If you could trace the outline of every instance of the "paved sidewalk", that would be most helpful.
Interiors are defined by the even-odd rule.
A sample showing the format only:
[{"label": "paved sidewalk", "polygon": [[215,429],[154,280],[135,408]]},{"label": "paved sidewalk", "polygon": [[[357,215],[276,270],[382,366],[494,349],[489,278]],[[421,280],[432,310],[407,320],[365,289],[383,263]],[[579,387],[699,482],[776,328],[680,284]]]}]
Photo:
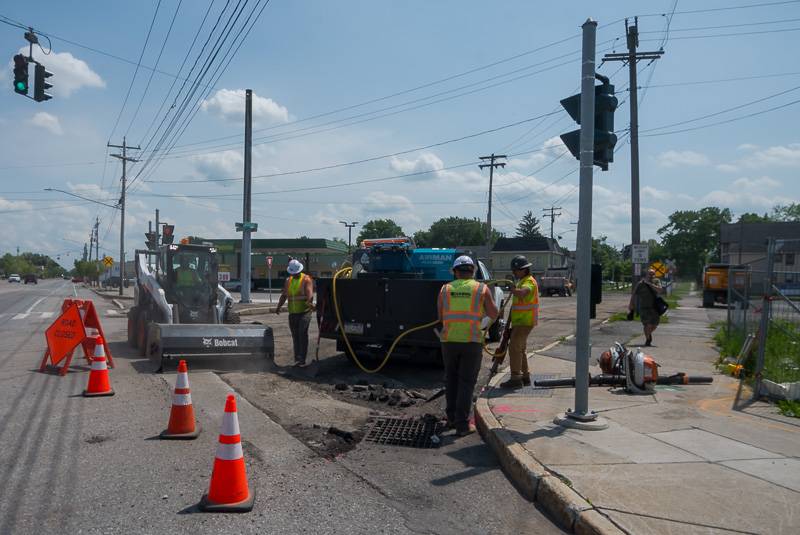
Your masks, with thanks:
[{"label": "paved sidewalk", "polygon": [[[604,387],[590,388],[590,407],[608,420],[609,428],[602,431],[569,430],[553,424],[553,418],[573,406],[574,389],[531,388],[507,392],[495,386],[506,378],[498,374],[476,405],[476,418],[483,437],[496,451],[507,473],[527,496],[539,502],[566,528],[578,533],[771,533],[800,533],[800,421],[781,416],[767,403],[755,403],[741,410],[733,410],[740,383],[715,371],[713,364],[717,357],[709,324],[724,317],[724,309],[700,309],[699,298],[687,297],[670,314],[669,323],[661,325],[654,335],[655,347],[647,348],[661,366],[659,374],[666,375],[681,371],[696,375],[714,375],[713,385],[657,387],[655,395],[634,396]],[[574,339],[530,356],[529,362],[536,375],[566,377],[574,375]],[[621,322],[603,325],[592,332],[592,374],[600,373],[594,359],[615,340],[630,341],[633,347],[643,342],[639,323]],[[749,392],[739,394],[747,400]]]}]

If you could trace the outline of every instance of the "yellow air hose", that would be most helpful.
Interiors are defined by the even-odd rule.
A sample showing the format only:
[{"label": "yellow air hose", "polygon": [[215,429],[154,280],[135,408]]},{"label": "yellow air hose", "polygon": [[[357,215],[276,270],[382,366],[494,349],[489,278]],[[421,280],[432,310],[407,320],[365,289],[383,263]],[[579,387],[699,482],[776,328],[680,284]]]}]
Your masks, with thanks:
[{"label": "yellow air hose", "polygon": [[[388,362],[398,342],[410,333],[433,327],[438,324],[440,320],[433,321],[428,323],[411,328],[397,336],[393,342],[381,363],[375,368],[369,369],[361,363],[351,345],[343,324],[337,294],[337,281],[340,276],[350,276],[352,273],[352,267],[347,267],[340,270],[334,275],[332,283],[332,292],[334,308],[338,326],[350,356],[356,364],[363,372],[371,374],[379,372]],[[491,357],[496,357],[495,353],[488,350],[486,342],[484,340],[483,347],[484,352]],[[509,283],[513,285],[513,281],[505,280],[498,281],[487,281],[487,283]],[[507,300],[503,308],[504,312],[507,305],[510,300]]]}]

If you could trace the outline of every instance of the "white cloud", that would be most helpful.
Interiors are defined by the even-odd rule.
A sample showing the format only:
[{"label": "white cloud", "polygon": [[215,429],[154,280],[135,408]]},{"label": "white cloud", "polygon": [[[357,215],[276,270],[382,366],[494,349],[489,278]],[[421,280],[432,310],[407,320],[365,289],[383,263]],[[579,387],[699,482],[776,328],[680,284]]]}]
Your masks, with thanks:
[{"label": "white cloud", "polygon": [[532,153],[526,157],[520,158],[512,158],[506,167],[509,169],[528,169],[539,166],[562,156],[566,158],[568,150],[559,136],[555,136],[546,140],[541,146],[542,150]]},{"label": "white cloud", "polygon": [[794,143],[783,146],[775,146],[766,148],[755,152],[745,160],[746,164],[750,167],[759,167],[769,165],[775,166],[800,167],[800,143]]},{"label": "white cloud", "polygon": [[670,150],[660,154],[656,157],[657,163],[663,167],[694,166],[700,166],[709,165],[710,161],[708,157],[701,153],[690,151],[678,151]]},{"label": "white cloud", "polygon": [[389,163],[390,168],[394,171],[402,174],[419,173],[421,174],[408,177],[409,180],[429,180],[432,178],[443,176],[442,171],[444,164],[440,158],[432,153],[424,152],[415,159],[407,159],[392,157]]},{"label": "white cloud", "polygon": [[738,150],[745,151],[750,151],[755,150],[759,148],[757,145],[748,143],[743,143],[745,144],[740,144],[737,148]]},{"label": "white cloud", "polygon": [[380,214],[385,214],[401,212],[411,212],[414,208],[413,203],[406,197],[402,195],[397,195],[389,194],[379,191],[377,191],[370,194],[366,197],[367,209],[372,212]]},{"label": "white cloud", "polygon": [[[195,170],[205,178],[210,179],[235,178],[243,176],[243,157],[240,151],[234,150],[230,150],[220,152],[198,155],[192,158],[192,163]],[[237,182],[220,182],[221,185],[231,185]]]},{"label": "white cloud", "polygon": [[[42,64],[54,75],[47,80],[54,86],[49,92],[58,97],[69,97],[74,92],[83,87],[89,87],[102,88],[106,87],[105,81],[82,60],[78,59],[68,52],[54,52],[41,58]],[[19,51],[27,55],[29,47],[24,47]],[[33,80],[33,65],[30,70],[31,84]]]},{"label": "white cloud", "polygon": [[42,111],[42,112],[36,112],[29,122],[35,126],[46,129],[55,135],[63,135],[63,129],[57,116]]},{"label": "white cloud", "polygon": [[[244,89],[233,90],[229,89],[220,89],[211,97],[202,102],[201,107],[204,111],[214,113],[221,118],[228,121],[243,122],[244,117],[246,93]],[[261,97],[253,93],[252,101],[254,123],[269,124],[277,124],[289,122],[290,118],[288,110],[270,98]]]},{"label": "white cloud", "polygon": [[716,169],[722,172],[730,173],[734,173],[739,171],[739,167],[737,165],[729,164],[719,164],[715,166]]},{"label": "white cloud", "polygon": [[733,186],[737,189],[754,190],[772,189],[781,186],[780,182],[767,176],[760,177],[754,178],[743,177],[738,179],[733,182]]},{"label": "white cloud", "polygon": [[662,201],[672,199],[673,195],[671,192],[657,189],[649,186],[646,186],[641,189],[641,196],[646,199]]}]

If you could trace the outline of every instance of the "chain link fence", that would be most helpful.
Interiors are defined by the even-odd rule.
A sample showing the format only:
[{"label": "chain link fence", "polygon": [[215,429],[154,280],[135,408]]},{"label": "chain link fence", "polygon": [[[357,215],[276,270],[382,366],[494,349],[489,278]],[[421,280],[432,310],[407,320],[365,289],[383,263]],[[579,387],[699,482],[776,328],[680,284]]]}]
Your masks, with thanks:
[{"label": "chain link fence", "polygon": [[[750,262],[747,266],[733,266],[729,268],[728,281],[727,339],[733,347],[752,348],[752,354],[740,354],[741,361],[747,374],[755,377],[754,394],[798,399],[800,395],[800,269],[795,268],[795,259],[800,260],[800,239],[784,240],[769,239],[767,256]],[[752,338],[752,344],[747,344],[748,338]]]}]

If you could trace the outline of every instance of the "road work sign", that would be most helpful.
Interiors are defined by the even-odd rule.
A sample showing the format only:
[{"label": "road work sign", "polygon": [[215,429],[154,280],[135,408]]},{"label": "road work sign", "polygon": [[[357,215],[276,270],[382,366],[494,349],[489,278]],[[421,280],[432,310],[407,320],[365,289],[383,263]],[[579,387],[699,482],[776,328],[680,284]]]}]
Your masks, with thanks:
[{"label": "road work sign", "polygon": [[[64,359],[71,356],[73,352],[86,338],[85,328],[79,307],[75,304],[70,304],[45,332],[47,347],[40,369],[43,370],[47,363],[48,357],[52,366],[57,366]],[[69,360],[64,367],[65,371],[68,365]]]},{"label": "road work sign", "polygon": [[108,268],[112,267],[114,262],[113,258],[108,256],[105,256],[103,259],[103,264]]}]

